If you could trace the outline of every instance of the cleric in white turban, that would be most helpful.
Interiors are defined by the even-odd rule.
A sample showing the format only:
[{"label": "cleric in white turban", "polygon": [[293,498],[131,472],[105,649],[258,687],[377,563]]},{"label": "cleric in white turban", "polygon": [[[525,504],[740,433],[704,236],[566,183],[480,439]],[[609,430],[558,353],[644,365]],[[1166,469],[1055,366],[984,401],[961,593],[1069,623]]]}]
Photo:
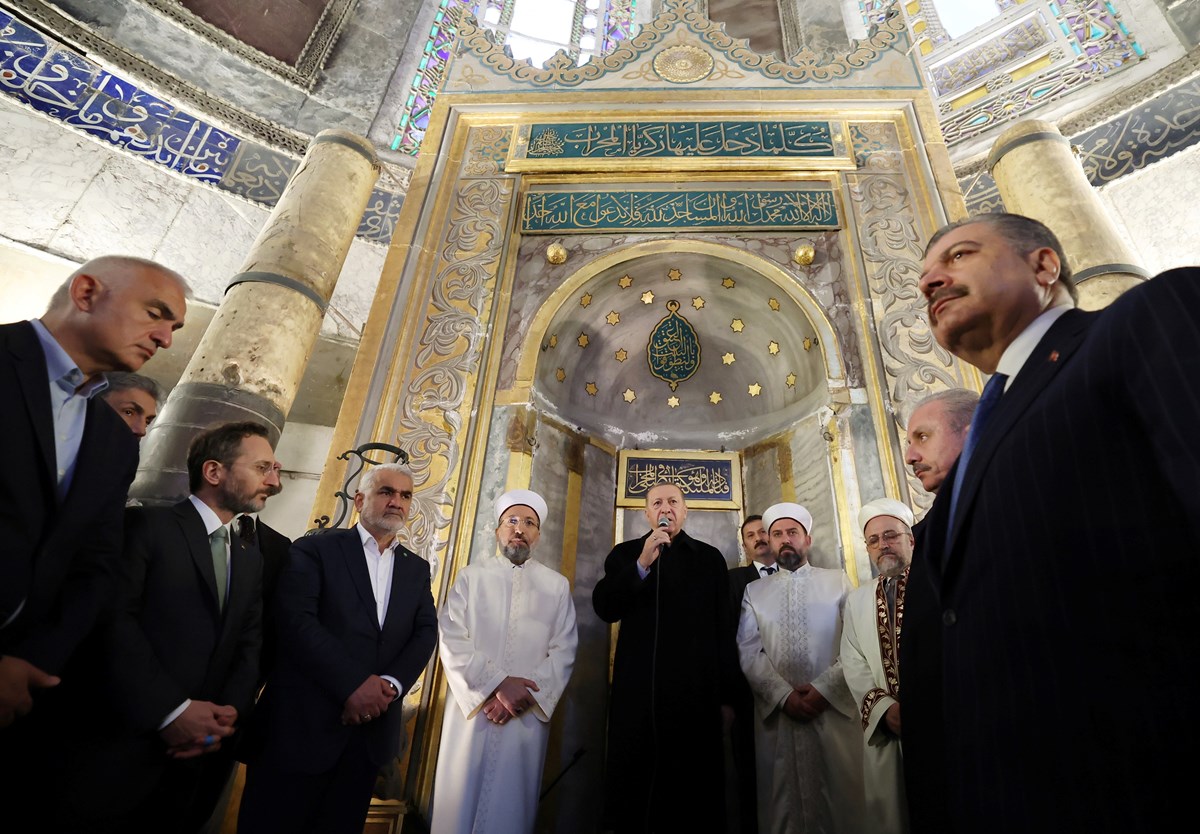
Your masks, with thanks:
[{"label": "cleric in white turban", "polygon": [[818,568],[808,563],[813,523],[811,513],[799,503],[786,502],[773,505],[763,513],[763,522],[779,572],[745,586],[738,632],[739,660],[755,699],[755,741],[759,831],[771,834],[865,831],[861,744],[856,708],[838,661],[842,624],[842,605],[852,586],[842,570]]},{"label": "cleric in white turban", "polygon": [[432,834],[478,831],[527,834],[534,829],[551,716],[570,678],[577,646],[575,611],[567,578],[529,556],[540,539],[541,525],[549,520],[547,502],[531,490],[512,490],[501,495],[493,505],[499,553],[478,557],[459,572],[439,614],[439,652],[450,688],[436,770],[431,825]]},{"label": "cleric in white turban", "polygon": [[905,834],[909,828],[904,786],[901,734],[898,648],[903,620],[904,599],[914,542],[911,530],[915,516],[907,505],[893,499],[879,498],[864,505],[858,517],[870,558],[880,576],[853,591],[846,601],[841,651],[842,664],[846,680],[857,703],[862,731],[864,783],[871,830],[884,834]]}]

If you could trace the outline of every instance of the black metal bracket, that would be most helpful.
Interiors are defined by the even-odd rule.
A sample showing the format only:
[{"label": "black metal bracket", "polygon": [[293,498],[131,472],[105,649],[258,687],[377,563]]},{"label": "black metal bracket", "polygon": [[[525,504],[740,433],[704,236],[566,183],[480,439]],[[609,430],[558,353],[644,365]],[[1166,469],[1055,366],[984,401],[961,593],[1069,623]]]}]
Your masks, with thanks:
[{"label": "black metal bracket", "polygon": [[[338,460],[346,460],[357,459],[357,466],[353,463],[341,489],[334,494],[339,501],[337,518],[331,524],[329,515],[323,515],[313,520],[317,526],[305,532],[305,536],[323,533],[335,529],[339,529],[348,516],[353,505],[353,494],[349,492],[349,486],[359,475],[368,464],[375,465],[387,463],[395,463],[408,464],[409,456],[403,449],[388,443],[367,443],[358,447],[344,452],[338,455]],[[371,452],[386,452],[392,456],[392,460],[376,460],[367,455]]]}]

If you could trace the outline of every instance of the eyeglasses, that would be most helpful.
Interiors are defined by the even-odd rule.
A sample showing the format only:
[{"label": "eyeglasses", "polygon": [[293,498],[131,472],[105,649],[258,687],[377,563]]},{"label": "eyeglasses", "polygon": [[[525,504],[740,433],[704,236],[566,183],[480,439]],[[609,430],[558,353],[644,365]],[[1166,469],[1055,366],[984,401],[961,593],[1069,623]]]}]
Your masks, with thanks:
[{"label": "eyeglasses", "polygon": [[890,530],[880,535],[874,535],[866,539],[865,542],[868,549],[874,549],[880,547],[881,544],[892,545],[904,534],[898,531]]},{"label": "eyeglasses", "polygon": [[513,516],[503,519],[501,523],[513,528],[523,527],[527,530],[536,530],[540,529],[540,525],[532,519],[522,519],[516,516]]}]

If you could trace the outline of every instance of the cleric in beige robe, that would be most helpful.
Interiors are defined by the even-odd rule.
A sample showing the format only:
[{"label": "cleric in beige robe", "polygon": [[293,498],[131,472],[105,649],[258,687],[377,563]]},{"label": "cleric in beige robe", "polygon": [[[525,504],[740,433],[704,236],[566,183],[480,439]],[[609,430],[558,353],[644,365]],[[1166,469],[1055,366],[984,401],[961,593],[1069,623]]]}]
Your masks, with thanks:
[{"label": "cleric in beige robe", "polygon": [[497,532],[501,553],[471,564],[459,573],[439,615],[439,653],[451,692],[446,706],[435,776],[431,826],[432,834],[483,832],[490,834],[528,834],[534,830],[551,717],[570,678],[577,646],[576,618],[568,580],[559,573],[529,558],[547,508],[542,497],[526,489],[504,493],[496,502]]},{"label": "cleric in beige robe", "polygon": [[869,555],[880,576],[854,590],[846,601],[840,659],[845,677],[857,705],[862,732],[864,783],[871,832],[878,834],[906,834],[909,830],[900,727],[899,652],[905,593],[914,542],[911,530],[914,516],[909,508],[896,500],[882,498],[866,504],[859,515]]},{"label": "cleric in beige robe", "polygon": [[738,632],[739,661],[755,697],[755,736],[759,824],[762,834],[855,834],[866,832],[860,732],[857,711],[838,660],[842,625],[842,605],[852,586],[842,571],[817,568],[807,563],[812,518],[799,504],[787,503],[771,506],[763,517],[779,572],[746,586]]}]

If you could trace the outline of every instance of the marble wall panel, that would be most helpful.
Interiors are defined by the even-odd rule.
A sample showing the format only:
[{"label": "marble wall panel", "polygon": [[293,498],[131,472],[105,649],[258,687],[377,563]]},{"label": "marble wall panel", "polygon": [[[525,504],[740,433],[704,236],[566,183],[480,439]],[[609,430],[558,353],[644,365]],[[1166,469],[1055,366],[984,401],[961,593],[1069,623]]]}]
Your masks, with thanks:
[{"label": "marble wall panel", "polygon": [[219,305],[229,280],[239,272],[259,231],[270,215],[267,209],[247,204],[209,189],[190,189],[157,248],[154,257],[178,271],[187,278],[197,299]]},{"label": "marble wall panel", "polygon": [[828,443],[823,436],[824,427],[817,415],[811,415],[796,423],[791,436],[792,478],[797,502],[809,510],[813,517],[813,543],[809,561],[817,567],[841,569],[843,567],[838,520],[834,507],[833,486]]},{"label": "marble wall panel", "polygon": [[105,163],[105,156],[93,142],[81,135],[69,132],[40,116],[0,97],[0,195],[0,233],[14,240],[36,247],[46,246]]},{"label": "marble wall panel", "polygon": [[117,154],[111,154],[49,242],[50,248],[69,257],[84,259],[101,253],[123,253],[153,258],[185,202],[190,185],[155,168]]}]

